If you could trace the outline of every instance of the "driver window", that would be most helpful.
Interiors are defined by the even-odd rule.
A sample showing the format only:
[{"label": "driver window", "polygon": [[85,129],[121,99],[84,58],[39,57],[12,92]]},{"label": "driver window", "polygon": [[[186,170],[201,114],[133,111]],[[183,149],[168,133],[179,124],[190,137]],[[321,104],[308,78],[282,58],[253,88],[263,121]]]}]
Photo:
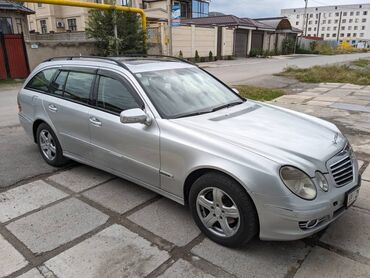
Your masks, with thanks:
[{"label": "driver window", "polygon": [[140,108],[140,107],[130,92],[126,85],[119,81],[109,77],[104,76],[100,76],[99,81],[97,102],[97,106],[106,110],[116,113],[120,113],[125,110],[136,108]]}]

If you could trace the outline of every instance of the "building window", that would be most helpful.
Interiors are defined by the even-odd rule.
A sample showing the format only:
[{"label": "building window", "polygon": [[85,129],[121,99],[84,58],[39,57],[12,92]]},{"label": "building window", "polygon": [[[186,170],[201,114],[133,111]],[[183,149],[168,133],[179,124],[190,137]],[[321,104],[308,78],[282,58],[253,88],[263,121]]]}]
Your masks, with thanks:
[{"label": "building window", "polygon": [[337,29],[337,27],[335,25],[333,28],[333,31],[336,31]]},{"label": "building window", "polygon": [[343,16],[347,16],[347,12],[343,12]]},{"label": "building window", "polygon": [[364,24],[366,22],[366,18],[363,18],[362,21]]},{"label": "building window", "polygon": [[46,20],[40,20],[40,24],[41,32],[42,34],[46,34],[47,32],[47,27]]},{"label": "building window", "polygon": [[347,37],[351,37],[351,33],[347,33]]},{"label": "building window", "polygon": [[330,31],[332,29],[329,27],[327,27],[327,31]]},{"label": "building window", "polygon": [[16,31],[18,34],[22,34],[23,33],[22,20],[21,18],[17,18],[15,19],[16,27]]},{"label": "building window", "polygon": [[332,15],[332,13],[328,13],[328,17],[331,17]]},{"label": "building window", "polygon": [[364,10],[363,15],[367,15],[367,11],[365,11]]},{"label": "building window", "polygon": [[354,12],[350,12],[350,16],[353,16],[354,14]]},{"label": "building window", "polygon": [[326,20],[324,20],[323,19],[322,24],[326,24]]},{"label": "building window", "polygon": [[359,21],[359,19],[357,17],[355,20],[355,23],[358,23]]},{"label": "building window", "polygon": [[299,24],[298,20],[296,23],[297,27]]},{"label": "building window", "polygon": [[71,19],[67,19],[68,29],[71,31],[77,31],[77,23],[75,18]]},{"label": "building window", "polygon": [[310,27],[309,26],[308,31],[312,31],[312,28]]},{"label": "building window", "polygon": [[358,26],[354,26],[354,30],[358,30]]},{"label": "building window", "polygon": [[340,14],[339,12],[336,12],[335,15],[336,16],[338,17]]},{"label": "building window", "polygon": [[39,8],[43,7],[42,6],[42,3],[38,3],[37,6]]},{"label": "building window", "polygon": [[325,27],[322,27],[322,31],[325,31]]},{"label": "building window", "polygon": [[360,37],[364,37],[364,33],[360,33]]},{"label": "building window", "polygon": [[332,37],[336,37],[336,33],[334,33],[333,32]]},{"label": "building window", "polygon": [[12,19],[9,17],[0,17],[0,33],[7,34],[13,34],[13,28]]},{"label": "building window", "polygon": [[349,19],[349,23],[352,23],[353,21],[353,19]]},{"label": "building window", "polygon": [[357,33],[353,33],[353,37],[356,37],[357,35]]},{"label": "building window", "polygon": [[192,17],[195,18],[203,17],[207,17],[209,13],[209,4],[210,3],[201,1],[195,0],[193,0],[192,3]]},{"label": "building window", "polygon": [[362,25],[361,30],[365,30],[365,26],[363,26]]},{"label": "building window", "polygon": [[335,20],[335,24],[337,24],[339,21],[340,20]]},{"label": "building window", "polygon": [[324,38],[324,34],[321,34],[321,37]]},{"label": "building window", "polygon": [[352,26],[348,26],[348,30],[352,30]]},{"label": "building window", "polygon": [[345,35],[346,34],[342,33],[341,32],[340,37],[344,37]]},{"label": "building window", "polygon": [[318,28],[314,27],[314,31],[317,31],[317,29]]},{"label": "building window", "polygon": [[296,17],[298,20],[300,17],[300,15],[298,13]]},{"label": "building window", "polygon": [[326,33],[326,37],[330,37],[330,36],[329,32],[327,35]]},{"label": "building window", "polygon": [[346,19],[342,19],[342,23],[346,23]]},{"label": "building window", "polygon": [[331,20],[328,20],[328,24],[331,24]]},{"label": "building window", "polygon": [[318,24],[318,22],[319,21],[315,20],[315,24]]},{"label": "building window", "polygon": [[341,30],[345,30],[345,26],[341,26]]},{"label": "building window", "polygon": [[360,12],[358,10],[356,13],[356,16],[359,16],[360,14]]},{"label": "building window", "polygon": [[314,17],[313,16],[312,12],[310,15],[310,18]]},{"label": "building window", "polygon": [[311,25],[312,23],[312,21],[309,21],[308,24]]}]

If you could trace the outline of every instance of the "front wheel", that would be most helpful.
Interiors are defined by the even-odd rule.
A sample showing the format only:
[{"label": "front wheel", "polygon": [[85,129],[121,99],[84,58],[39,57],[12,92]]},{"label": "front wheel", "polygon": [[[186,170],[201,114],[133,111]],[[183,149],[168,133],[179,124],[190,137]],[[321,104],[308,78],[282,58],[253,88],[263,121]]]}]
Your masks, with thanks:
[{"label": "front wheel", "polygon": [[212,240],[220,244],[230,247],[241,247],[251,240],[258,233],[258,217],[252,200],[243,188],[234,180],[220,173],[207,173],[199,178],[191,187],[189,198],[191,212],[196,223],[202,232]]},{"label": "front wheel", "polygon": [[68,163],[68,159],[64,157],[61,146],[55,134],[51,128],[47,124],[43,123],[38,126],[37,131],[37,141],[39,148],[41,154],[44,160],[50,165],[55,167],[59,167],[64,165]]}]

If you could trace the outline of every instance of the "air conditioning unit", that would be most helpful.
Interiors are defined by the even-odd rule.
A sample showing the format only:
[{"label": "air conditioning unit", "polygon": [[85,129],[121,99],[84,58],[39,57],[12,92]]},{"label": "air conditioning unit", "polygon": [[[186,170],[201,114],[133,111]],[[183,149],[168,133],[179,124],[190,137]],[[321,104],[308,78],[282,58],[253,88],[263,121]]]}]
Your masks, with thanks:
[{"label": "air conditioning unit", "polygon": [[65,26],[64,22],[62,21],[57,21],[56,24],[57,28],[64,28]]}]

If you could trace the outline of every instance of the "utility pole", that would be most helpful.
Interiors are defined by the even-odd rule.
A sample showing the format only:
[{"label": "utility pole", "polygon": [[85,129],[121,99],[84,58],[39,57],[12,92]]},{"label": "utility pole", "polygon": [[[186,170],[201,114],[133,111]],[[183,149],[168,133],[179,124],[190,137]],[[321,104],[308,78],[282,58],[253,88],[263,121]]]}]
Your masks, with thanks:
[{"label": "utility pole", "polygon": [[305,31],[306,26],[307,16],[307,12],[308,0],[303,0],[305,1],[304,16],[302,32],[302,38],[304,34],[305,37],[306,35],[306,29]]},{"label": "utility pole", "polygon": [[168,23],[168,38],[169,52],[169,56],[171,56],[173,55],[172,42],[172,0],[167,0],[167,5]]},{"label": "utility pole", "polygon": [[[114,25],[114,32],[115,44],[115,48],[116,56],[120,55],[119,54],[118,38],[117,21],[117,12],[118,11],[114,10],[114,16],[113,14],[114,18],[113,17]],[[116,5],[116,1],[114,1],[115,6]],[[104,0],[102,0],[102,3],[104,3]]]}]

